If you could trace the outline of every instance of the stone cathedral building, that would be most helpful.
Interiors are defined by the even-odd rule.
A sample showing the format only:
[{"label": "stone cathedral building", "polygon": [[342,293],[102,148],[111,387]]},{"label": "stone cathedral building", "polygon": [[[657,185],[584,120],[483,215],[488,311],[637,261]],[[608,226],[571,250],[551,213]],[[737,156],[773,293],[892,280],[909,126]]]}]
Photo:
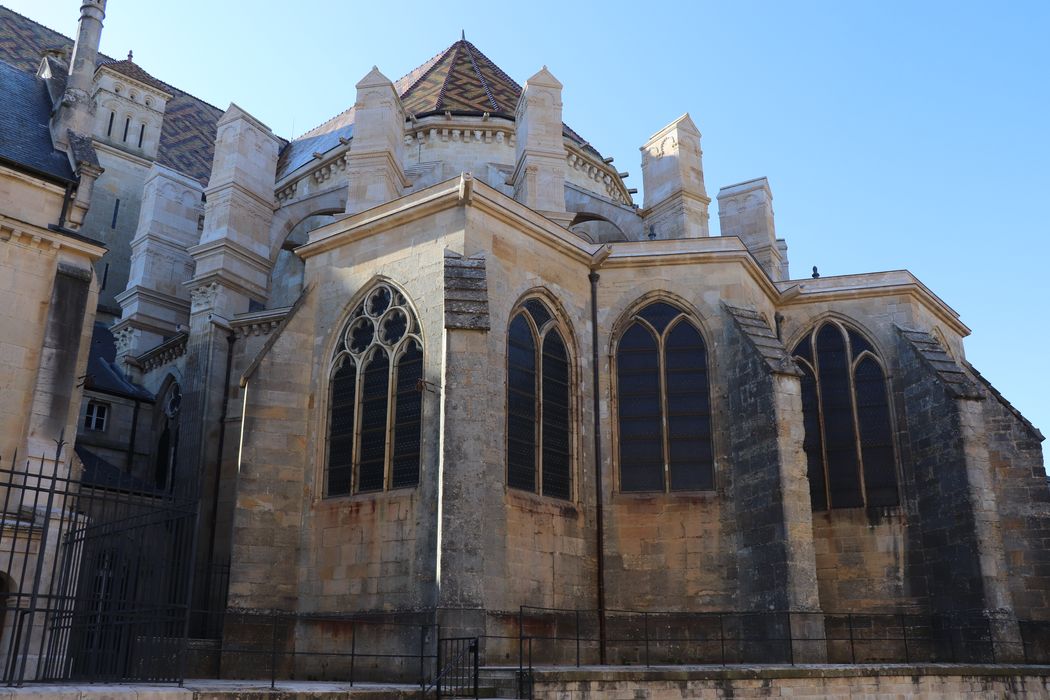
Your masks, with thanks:
[{"label": "stone cathedral building", "polygon": [[[193,477],[203,486],[198,565],[230,568],[224,606],[315,613],[394,611],[427,615],[470,633],[511,634],[518,606],[649,610],[974,613],[1006,647],[1018,639],[1018,620],[1050,620],[1050,498],[1040,452],[1041,435],[966,360],[963,340],[970,332],[950,306],[905,269],[830,277],[791,276],[787,242],[776,233],[771,186],[764,177],[719,187],[712,198],[704,177],[700,130],[688,114],[639,138],[643,201],[608,157],[562,121],[562,84],[546,66],[520,84],[464,38],[394,82],[375,67],[359,79],[346,111],[292,141],[283,139],[237,104],[219,110],[150,75],[132,60],[112,60],[98,53],[106,0],[84,0],[76,42],[0,8],[0,78],[52,100],[53,149],[69,156],[55,182],[79,182],[79,237],[48,246],[80,255],[84,337],[72,362],[86,368],[83,392],[66,390],[79,430],[73,468],[93,478],[121,471],[158,490]],[[3,199],[0,265],[28,252],[12,221],[25,216],[16,200]],[[10,150],[2,154],[6,182],[29,178]],[[5,438],[4,452],[35,439],[31,427]],[[715,208],[722,235],[708,232]],[[3,343],[14,336],[4,315]]]}]

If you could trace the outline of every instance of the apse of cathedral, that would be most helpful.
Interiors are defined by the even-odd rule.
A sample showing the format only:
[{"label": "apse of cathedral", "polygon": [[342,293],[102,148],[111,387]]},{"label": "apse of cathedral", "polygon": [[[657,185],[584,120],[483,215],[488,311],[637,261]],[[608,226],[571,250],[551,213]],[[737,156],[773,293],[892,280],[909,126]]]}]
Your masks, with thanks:
[{"label": "apse of cathedral", "polygon": [[[53,310],[39,332],[21,333],[28,358],[57,356],[67,376],[38,376],[32,362],[0,365],[16,408],[4,425],[2,453],[41,449],[62,432],[74,444],[62,457],[69,472],[103,489],[121,474],[147,493],[195,488],[202,499],[193,566],[226,572],[219,589],[200,594],[230,609],[421,615],[466,634],[508,635],[521,605],[552,609],[955,613],[977,611],[996,640],[1015,640],[1021,620],[1050,620],[1050,497],[1040,451],[1043,437],[965,358],[967,327],[948,304],[906,270],[834,276],[789,270],[788,245],[775,229],[772,185],[762,177],[707,189],[700,126],[688,114],[639,137],[643,197],[624,183],[625,173],[563,118],[557,67],[542,67],[519,83],[464,37],[398,79],[364,68],[347,111],[289,141],[234,103],[220,110],[151,75],[133,61],[98,54],[106,1],[84,2],[76,42],[1,8],[0,76],[6,100],[38,112],[49,126],[2,155],[2,176],[33,192],[1,200],[2,265],[35,280],[25,288]],[[19,310],[0,317],[6,343]],[[709,234],[712,203],[717,207],[721,235]]]}]

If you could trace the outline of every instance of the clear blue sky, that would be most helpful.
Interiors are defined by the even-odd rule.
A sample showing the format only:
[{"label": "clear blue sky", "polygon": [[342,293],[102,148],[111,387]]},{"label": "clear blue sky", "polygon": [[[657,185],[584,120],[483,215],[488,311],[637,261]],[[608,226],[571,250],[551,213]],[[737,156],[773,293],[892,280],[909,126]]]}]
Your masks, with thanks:
[{"label": "clear blue sky", "polygon": [[[1036,424],[1050,436],[1047,360],[1050,355],[1050,223],[1050,2],[745,2],[517,3],[293,2],[110,0],[102,50],[118,58],[133,48],[136,61],[152,74],[222,108],[233,100],[285,137],[298,135],[353,104],[355,83],[375,64],[394,80],[459,39],[460,31],[520,83],[545,63],[564,84],[564,120],[631,175],[628,186],[641,187],[638,146],[652,133],[687,110],[702,131],[706,182],[712,196],[723,185],[765,175],[773,186],[778,234],[787,238],[795,277],[818,265],[824,275],[907,268],[958,312],[974,333],[966,342],[968,359]],[[79,0],[2,0],[6,5],[70,36],[75,30]]]}]

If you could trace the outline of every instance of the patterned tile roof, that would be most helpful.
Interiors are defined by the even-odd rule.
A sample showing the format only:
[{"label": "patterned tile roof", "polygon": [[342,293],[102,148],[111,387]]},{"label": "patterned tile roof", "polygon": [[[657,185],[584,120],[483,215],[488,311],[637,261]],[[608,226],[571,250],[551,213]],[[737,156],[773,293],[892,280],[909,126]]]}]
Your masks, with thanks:
[{"label": "patterned tile roof", "polygon": [[168,92],[168,86],[155,78],[135,63],[130,59],[115,61],[104,61],[99,64],[99,67],[105,67],[116,72],[163,92]]},{"label": "patterned tile roof", "polygon": [[461,111],[481,113],[486,112],[512,115],[522,92],[522,88],[469,41],[462,39],[401,79],[396,84],[406,110],[417,115],[448,110],[455,112]]},{"label": "patterned tile roof", "polygon": [[[417,117],[447,111],[462,114],[497,114],[512,118],[523,88],[469,41],[461,39],[396,81],[394,85],[406,110]],[[339,145],[340,139],[352,138],[353,107],[293,140],[281,153],[277,175],[279,179],[310,161],[315,153],[322,153]],[[569,127],[563,125],[564,134],[600,157],[600,153]]]},{"label": "patterned tile roof", "polygon": [[[222,110],[154,78],[133,63],[129,66],[115,67],[114,64],[128,64],[128,61],[118,61],[100,54],[101,61],[140,81],[139,72],[148,79],[143,81],[171,94],[172,98],[167,102],[158,155],[158,162],[205,183],[210,175],[218,120],[224,114]],[[45,50],[59,50],[72,53],[73,40],[7,8],[0,6],[0,59],[25,72],[35,73]]]}]

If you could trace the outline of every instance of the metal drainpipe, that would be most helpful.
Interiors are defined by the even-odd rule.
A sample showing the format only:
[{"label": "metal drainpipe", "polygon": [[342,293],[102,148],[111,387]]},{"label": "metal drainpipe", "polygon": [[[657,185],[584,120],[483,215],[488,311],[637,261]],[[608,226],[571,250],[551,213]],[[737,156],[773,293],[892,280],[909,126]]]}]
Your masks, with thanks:
[{"label": "metal drainpipe", "polygon": [[599,620],[599,660],[601,665],[606,664],[605,576],[604,553],[604,520],[603,503],[602,456],[600,422],[598,323],[597,293],[600,276],[593,267],[589,274],[591,299],[592,347],[592,375],[593,423],[595,467],[596,523],[597,557],[597,600]]},{"label": "metal drainpipe", "polygon": [[67,183],[66,187],[59,219],[57,226],[60,229],[64,228],[69,208],[73,195],[74,183]]},{"label": "metal drainpipe", "polygon": [[137,431],[137,427],[141,401],[137,397],[134,401],[134,405],[131,430],[130,438],[127,450],[126,459],[126,472],[130,474],[133,469],[133,462]]}]

